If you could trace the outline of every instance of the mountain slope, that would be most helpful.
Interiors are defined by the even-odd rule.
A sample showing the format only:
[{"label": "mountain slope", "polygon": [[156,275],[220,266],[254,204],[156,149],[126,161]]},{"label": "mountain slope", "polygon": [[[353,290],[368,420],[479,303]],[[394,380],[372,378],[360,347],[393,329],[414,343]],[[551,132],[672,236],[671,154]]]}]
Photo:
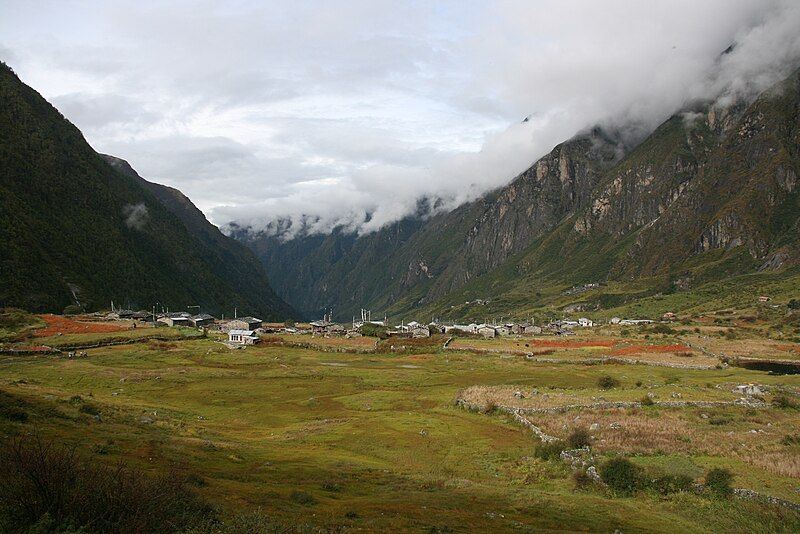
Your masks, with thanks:
[{"label": "mountain slope", "polygon": [[[663,292],[684,291],[734,275],[792,267],[800,256],[798,190],[798,73],[750,102],[738,102],[725,108],[700,102],[673,116],[636,146],[622,146],[617,137],[596,129],[559,145],[508,185],[482,199],[426,221],[412,220],[402,223],[417,230],[405,235],[369,270],[370,292],[348,279],[354,267],[376,250],[383,250],[398,235],[393,226],[359,238],[340,234],[306,237],[283,243],[273,237],[247,237],[272,276],[295,280],[278,291],[287,301],[323,304],[313,289],[315,281],[290,268],[313,257],[327,288],[324,304],[347,312],[362,306],[404,314],[417,310],[423,316],[479,317],[486,313],[520,312],[552,305],[563,306],[584,297],[561,298],[561,291],[576,283],[649,280],[639,297]],[[587,309],[602,309],[614,305],[616,297],[596,295]],[[339,254],[320,258],[314,240]],[[289,249],[293,263],[275,262]]]},{"label": "mountain slope", "polygon": [[292,311],[270,289],[265,273],[250,251],[215,231],[187,199],[174,190],[147,183],[133,173],[118,171],[88,145],[79,131],[35,91],[25,86],[4,63],[0,69],[0,254],[0,305],[12,305],[38,311],[60,311],[72,303],[91,309],[107,306],[110,300],[138,307],[149,307],[158,303],[179,310],[188,305],[200,305],[205,312],[231,313],[236,305],[242,313],[260,314],[268,318],[285,318]]}]

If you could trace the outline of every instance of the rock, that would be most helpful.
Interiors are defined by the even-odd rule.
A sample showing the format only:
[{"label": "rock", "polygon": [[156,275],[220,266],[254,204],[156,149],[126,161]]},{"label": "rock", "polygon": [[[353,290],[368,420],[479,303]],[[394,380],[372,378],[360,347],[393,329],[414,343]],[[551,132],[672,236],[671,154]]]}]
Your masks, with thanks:
[{"label": "rock", "polygon": [[610,424],[610,428],[613,429],[619,429],[621,428],[621,424],[617,422],[614,422]]},{"label": "rock", "polygon": [[705,413],[701,413],[700,416],[703,419],[709,419],[709,415]]},{"label": "rock", "polygon": [[744,385],[738,385],[732,392],[737,393],[747,396],[758,396],[763,395],[763,391],[758,385],[752,384],[748,384]]},{"label": "rock", "polygon": [[590,431],[597,431],[600,427],[601,426],[597,423],[592,423],[589,428]]},{"label": "rock", "polygon": [[151,418],[146,416],[142,416],[141,418],[140,416],[139,422],[143,424],[151,424],[155,421]]},{"label": "rock", "polygon": [[516,398],[522,399],[526,397],[525,396],[522,391],[515,391],[512,395]]},{"label": "rock", "polygon": [[599,482],[601,481],[601,478],[595,467],[596,466],[591,466],[587,468],[586,473],[589,477],[593,479],[594,481]]}]

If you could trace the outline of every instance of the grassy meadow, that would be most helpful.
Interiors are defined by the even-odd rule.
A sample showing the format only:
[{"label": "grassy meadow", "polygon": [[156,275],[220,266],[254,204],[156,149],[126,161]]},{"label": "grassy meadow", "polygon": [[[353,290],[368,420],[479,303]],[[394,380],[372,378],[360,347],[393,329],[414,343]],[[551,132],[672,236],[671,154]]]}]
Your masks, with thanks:
[{"label": "grassy meadow", "polygon": [[[173,332],[174,339],[86,349],[86,357],[71,359],[54,355],[0,355],[0,432],[4,437],[40,435],[59,444],[75,445],[78,455],[94,463],[112,465],[121,461],[152,474],[175,473],[192,481],[194,491],[226,515],[258,511],[277,525],[334,531],[561,531],[642,532],[799,531],[800,515],[785,508],[732,498],[720,499],[688,492],[618,495],[602,487],[576,487],[571,467],[557,459],[542,459],[536,452],[540,443],[527,428],[496,407],[504,404],[547,409],[585,403],[585,408],[526,414],[530,421],[559,438],[596,423],[592,446],[598,464],[619,454],[629,457],[649,474],[680,473],[700,482],[708,468],[725,467],[735,473],[734,485],[792,501],[800,501],[800,442],[785,441],[800,430],[800,413],[793,401],[779,409],[770,402],[780,395],[798,398],[800,375],[775,375],[733,367],[700,370],[644,365],[535,362],[502,347],[501,341],[459,340],[458,350],[442,349],[440,339],[391,353],[383,343],[372,353],[340,352],[291,345],[277,339],[243,349],[230,349],[212,336],[202,339],[178,329],[158,329]],[[765,386],[765,407],[725,406],[708,408],[659,406],[660,401],[736,401],[731,389],[747,382]],[[590,406],[601,401],[637,401],[651,393],[655,406],[601,410]],[[600,349],[559,347],[564,352],[608,351],[612,347],[657,342],[634,337],[601,344]],[[476,388],[485,405],[467,409],[454,402]],[[361,348],[375,344],[375,338],[357,338],[354,344],[330,343],[334,347]],[[601,377],[613,377],[616,386],[606,390],[598,385]],[[470,351],[471,346],[483,343],[500,352]],[[94,339],[101,334],[69,334]]]}]

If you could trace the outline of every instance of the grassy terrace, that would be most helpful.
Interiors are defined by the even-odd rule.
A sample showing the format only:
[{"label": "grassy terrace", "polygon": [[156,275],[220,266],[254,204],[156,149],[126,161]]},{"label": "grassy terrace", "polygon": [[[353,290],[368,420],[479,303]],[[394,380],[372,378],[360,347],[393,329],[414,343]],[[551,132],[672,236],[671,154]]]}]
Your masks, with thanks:
[{"label": "grassy terrace", "polygon": [[[175,342],[146,342],[89,349],[87,358],[67,359],[54,356],[0,356],[0,433],[8,437],[35,429],[54,440],[77,445],[79,454],[108,465],[121,460],[155,473],[177,470],[197,481],[196,491],[227,513],[260,508],[277,523],[375,530],[403,529],[480,530],[558,529],[572,531],[733,531],[798,531],[799,514],[763,504],[680,493],[664,496],[646,491],[624,498],[602,489],[575,490],[570,467],[558,460],[543,460],[533,455],[539,441],[507,414],[460,408],[453,402],[471,388],[492,392],[500,400],[547,407],[604,400],[639,400],[649,392],[657,400],[735,400],[734,385],[753,382],[768,387],[767,402],[785,390],[793,399],[800,390],[800,376],[778,376],[737,368],[696,370],[640,365],[582,365],[534,362],[516,354],[473,352],[469,348],[498,347],[499,342],[468,339],[458,350],[442,350],[439,341],[395,353],[383,342],[373,354],[340,353],[269,343],[234,351],[210,338],[187,339],[179,329],[158,329],[158,333],[175,332]],[[665,408],[660,406],[613,410],[584,409],[528,418],[548,432],[563,438],[574,428],[598,423],[593,446],[599,461],[623,453],[653,473],[682,473],[700,481],[707,467],[722,466],[735,472],[735,484],[797,502],[800,473],[797,444],[783,445],[782,440],[800,429],[800,411],[794,408]],[[652,343],[669,344],[675,340],[614,339],[598,348],[557,348],[564,352],[606,353],[615,348]],[[335,346],[376,342],[368,337],[351,340],[315,340]],[[599,389],[598,380],[608,375],[620,382],[611,390]],[[79,341],[122,334],[68,334]],[[123,331],[125,335],[143,335],[144,330]],[[513,397],[516,390],[525,392],[524,400]]]}]

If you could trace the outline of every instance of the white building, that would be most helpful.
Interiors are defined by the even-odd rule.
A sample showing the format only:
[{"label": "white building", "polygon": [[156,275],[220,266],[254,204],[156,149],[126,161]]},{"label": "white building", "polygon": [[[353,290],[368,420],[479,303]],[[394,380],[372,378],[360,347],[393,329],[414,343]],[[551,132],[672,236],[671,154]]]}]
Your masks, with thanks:
[{"label": "white building", "polygon": [[252,345],[258,342],[259,338],[256,336],[255,331],[251,330],[232,329],[228,333],[229,338],[229,342],[244,345]]}]

